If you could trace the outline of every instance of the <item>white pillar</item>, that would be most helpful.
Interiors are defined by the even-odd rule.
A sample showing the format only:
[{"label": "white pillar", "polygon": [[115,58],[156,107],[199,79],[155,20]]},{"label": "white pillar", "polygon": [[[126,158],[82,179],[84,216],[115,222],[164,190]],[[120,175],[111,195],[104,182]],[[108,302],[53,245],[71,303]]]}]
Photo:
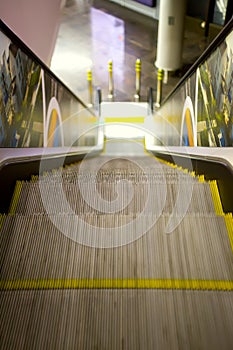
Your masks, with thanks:
[{"label": "white pillar", "polygon": [[176,70],[180,68],[182,64],[182,53],[184,30],[184,23],[186,7],[186,0],[160,0],[160,7],[159,22],[158,33],[157,56],[155,63],[156,67],[165,71],[172,71]]}]

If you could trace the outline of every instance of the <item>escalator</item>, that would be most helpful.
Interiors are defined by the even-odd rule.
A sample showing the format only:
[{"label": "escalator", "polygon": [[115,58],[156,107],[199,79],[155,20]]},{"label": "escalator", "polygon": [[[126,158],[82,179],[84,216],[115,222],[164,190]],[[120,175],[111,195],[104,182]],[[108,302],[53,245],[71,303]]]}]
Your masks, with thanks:
[{"label": "escalator", "polygon": [[[120,139],[114,140],[105,139],[105,145],[96,147],[96,143],[87,144],[96,137],[91,128],[91,133],[73,148],[60,163],[61,150],[56,154],[10,159],[0,169],[0,178],[3,171],[5,187],[8,179],[12,190],[7,211],[3,203],[0,218],[0,254],[1,270],[0,319],[1,339],[0,348],[5,349],[218,349],[231,349],[233,345],[233,221],[231,212],[224,210],[219,183],[214,176],[199,174],[205,167],[195,166],[190,168],[187,159],[180,166],[171,161],[177,158],[146,146],[139,140]],[[230,169],[226,179],[232,179]],[[90,118],[96,124],[96,119]]]},{"label": "escalator", "polygon": [[[35,348],[129,349],[198,348],[229,349],[233,346],[232,329],[233,306],[232,301],[233,278],[232,259],[232,218],[222,215],[216,215],[216,190],[213,185],[178,168],[161,162],[150,156],[115,157],[105,154],[95,158],[87,159],[60,170],[50,172],[40,178],[34,177],[29,181],[17,183],[10,210],[1,226],[1,301],[2,348],[30,349]],[[183,213],[182,203],[175,217],[179,222],[170,234],[167,230],[181,182],[192,188],[189,206]],[[119,212],[113,212],[113,208],[108,209],[108,204],[120,197],[121,205],[128,200],[129,185],[118,185],[127,181],[132,185],[133,198],[121,209],[116,202],[114,206]],[[61,188],[69,205],[60,200]],[[93,184],[96,188],[97,198],[93,192]]]}]

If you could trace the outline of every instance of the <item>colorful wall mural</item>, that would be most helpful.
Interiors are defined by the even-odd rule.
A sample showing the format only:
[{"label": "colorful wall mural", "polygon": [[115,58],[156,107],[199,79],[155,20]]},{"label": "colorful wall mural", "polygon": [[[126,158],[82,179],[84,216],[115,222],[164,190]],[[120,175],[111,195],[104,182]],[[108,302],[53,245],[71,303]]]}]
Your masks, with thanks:
[{"label": "colorful wall mural", "polygon": [[155,138],[155,144],[177,146],[181,145],[190,146],[221,147],[233,147],[233,31],[231,29],[226,38],[209,56],[183,84],[180,88],[176,90],[154,115],[156,137]]},{"label": "colorful wall mural", "polygon": [[198,144],[204,146],[233,146],[233,93],[233,32],[232,32],[226,39],[215,51],[207,61],[198,69],[196,78],[197,82],[197,94],[196,98],[197,110],[197,128]]},{"label": "colorful wall mural", "polygon": [[42,98],[40,86],[41,69],[1,32],[0,33],[0,93],[0,117],[1,121],[0,134],[0,147],[12,147],[43,146],[43,116],[40,112],[42,109]]},{"label": "colorful wall mural", "polygon": [[28,49],[11,39],[1,29],[0,34],[0,147],[49,147],[79,145],[81,138],[80,132],[85,130],[84,124],[89,126],[93,121],[93,115],[69,89],[64,85],[45,67],[26,51]]}]

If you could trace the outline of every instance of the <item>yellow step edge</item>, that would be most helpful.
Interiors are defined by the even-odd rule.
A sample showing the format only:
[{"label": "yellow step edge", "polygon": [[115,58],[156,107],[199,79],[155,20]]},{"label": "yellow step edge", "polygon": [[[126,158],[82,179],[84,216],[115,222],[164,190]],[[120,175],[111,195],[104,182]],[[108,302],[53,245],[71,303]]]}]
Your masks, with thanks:
[{"label": "yellow step edge", "polygon": [[229,213],[224,215],[225,222],[228,233],[228,235],[232,251],[233,254],[233,218],[232,213]]},{"label": "yellow step edge", "polygon": [[37,175],[32,175],[31,178],[31,182],[37,182],[39,178],[39,176]]},{"label": "yellow step edge", "polygon": [[205,179],[204,175],[198,175],[198,181],[202,183],[206,182],[205,181]]},{"label": "yellow step edge", "polygon": [[223,280],[193,280],[171,279],[36,279],[34,280],[14,280],[0,281],[0,289],[5,291],[10,290],[34,290],[57,289],[161,289],[190,290],[205,290],[228,291],[233,291],[233,281]]},{"label": "yellow step edge", "polygon": [[220,216],[224,215],[223,209],[222,206],[221,199],[220,197],[218,188],[216,180],[210,180],[209,183],[213,200],[214,204],[214,208],[215,208],[216,215],[220,215]]},{"label": "yellow step edge", "polygon": [[190,174],[192,177],[196,177],[195,171],[191,171]]},{"label": "yellow step edge", "polygon": [[172,163],[160,158],[157,158],[160,162],[169,166],[173,168],[178,168],[177,165],[177,164]]},{"label": "yellow step edge", "polygon": [[17,206],[21,192],[23,183],[23,181],[18,181],[20,180],[16,181],[16,183],[13,195],[11,201],[10,205],[9,214],[15,214]]},{"label": "yellow step edge", "polygon": [[175,169],[177,169],[185,173],[185,174],[189,174],[192,177],[198,177],[198,180],[201,182],[205,182],[205,180],[204,175],[196,175],[195,171],[190,171],[189,169],[181,167],[174,163],[161,159],[158,158],[160,162],[165,164]]}]

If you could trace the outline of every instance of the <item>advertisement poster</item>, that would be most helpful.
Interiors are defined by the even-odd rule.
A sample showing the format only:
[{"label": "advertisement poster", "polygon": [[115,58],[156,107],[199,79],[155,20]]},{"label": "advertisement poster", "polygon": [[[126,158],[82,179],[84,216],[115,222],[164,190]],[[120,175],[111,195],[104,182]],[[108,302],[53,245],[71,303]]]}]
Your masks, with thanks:
[{"label": "advertisement poster", "polygon": [[233,146],[233,85],[233,31],[220,46],[215,51],[205,63],[201,65],[197,72],[198,95],[196,96],[197,100],[197,123],[198,145],[203,146],[228,146],[226,147]]},{"label": "advertisement poster", "polygon": [[210,55],[184,83],[161,107],[155,116],[155,120],[161,131],[158,138],[160,144],[178,146],[229,147],[233,147],[233,32],[231,31],[220,45],[214,49]]},{"label": "advertisement poster", "polygon": [[43,146],[43,119],[42,92],[40,87],[41,75],[41,68],[37,65],[29,58],[13,43],[0,31],[0,147],[39,147]]}]

